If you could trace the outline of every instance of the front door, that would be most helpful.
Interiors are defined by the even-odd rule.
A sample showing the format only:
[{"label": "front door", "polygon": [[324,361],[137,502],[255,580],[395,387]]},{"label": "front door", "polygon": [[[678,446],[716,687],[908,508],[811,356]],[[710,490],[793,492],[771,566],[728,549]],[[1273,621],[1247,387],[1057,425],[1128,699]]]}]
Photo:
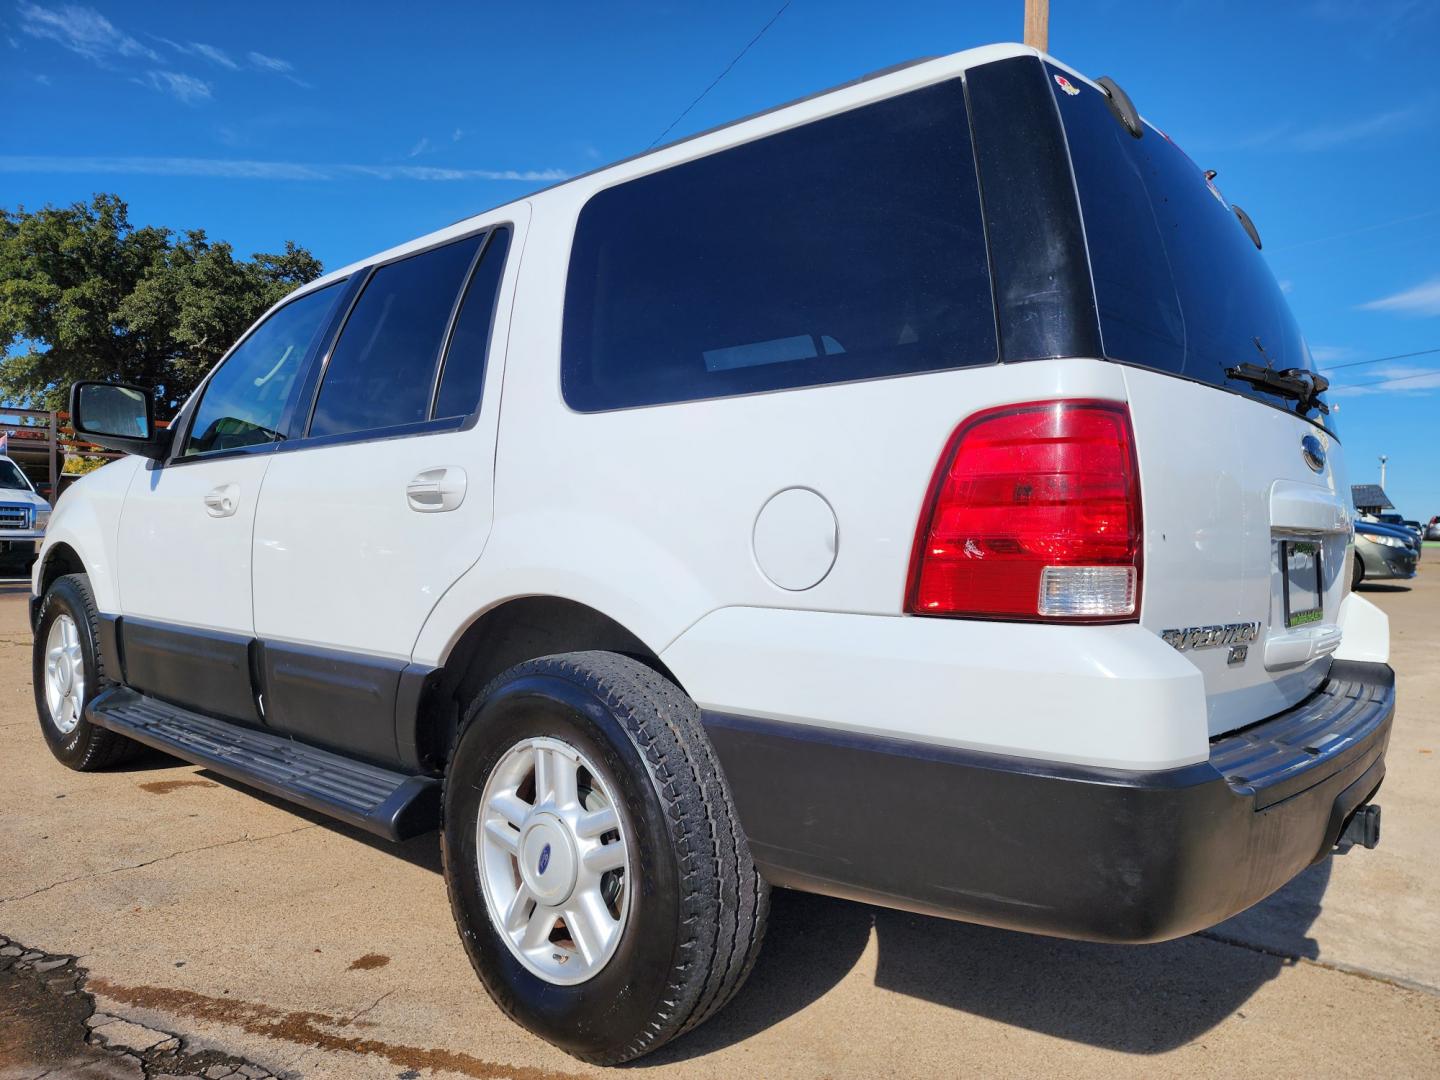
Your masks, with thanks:
[{"label": "front door", "polygon": [[479,557],[491,525],[494,445],[499,383],[508,307],[515,225],[509,223],[381,264],[371,271],[325,360],[306,433],[273,454],[254,527],[254,608],[268,723],[301,739],[381,762],[396,759],[394,709],[399,680],[424,621],[441,596]]},{"label": "front door", "polygon": [[177,425],[177,444],[163,463],[152,463],[133,479],[122,510],[118,538],[120,626],[126,683],[144,692],[221,718],[260,721],[251,675],[251,646],[254,636],[252,597],[252,537],[261,486],[273,457],[299,372],[339,290],[331,285],[283,306],[254,328],[215,370]]}]

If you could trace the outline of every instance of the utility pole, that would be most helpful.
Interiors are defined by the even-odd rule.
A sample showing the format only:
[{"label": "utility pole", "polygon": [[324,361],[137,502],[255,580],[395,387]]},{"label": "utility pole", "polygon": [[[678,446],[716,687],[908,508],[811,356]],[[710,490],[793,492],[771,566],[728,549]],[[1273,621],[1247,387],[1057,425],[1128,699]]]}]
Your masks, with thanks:
[{"label": "utility pole", "polygon": [[1024,11],[1024,44],[1048,53],[1048,22],[1049,0],[1025,0]]},{"label": "utility pole", "polygon": [[1379,456],[1380,470],[1380,486],[1383,490],[1386,482],[1386,467],[1388,460],[1388,456],[1383,454]]}]

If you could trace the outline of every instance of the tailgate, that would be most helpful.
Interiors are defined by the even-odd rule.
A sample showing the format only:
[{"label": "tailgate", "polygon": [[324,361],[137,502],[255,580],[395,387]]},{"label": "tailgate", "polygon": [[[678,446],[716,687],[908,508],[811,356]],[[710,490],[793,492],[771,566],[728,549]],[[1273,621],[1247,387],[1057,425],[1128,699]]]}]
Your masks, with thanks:
[{"label": "tailgate", "polygon": [[[1338,610],[1349,585],[1347,557],[1352,520],[1340,446],[1333,437],[1299,417],[1219,388],[1137,368],[1125,369],[1140,468],[1145,535],[1142,624],[1173,643],[1204,675],[1212,736],[1253,723],[1296,704],[1323,682],[1339,640]],[[1318,437],[1326,458],[1318,472],[1307,461],[1301,440]]]}]

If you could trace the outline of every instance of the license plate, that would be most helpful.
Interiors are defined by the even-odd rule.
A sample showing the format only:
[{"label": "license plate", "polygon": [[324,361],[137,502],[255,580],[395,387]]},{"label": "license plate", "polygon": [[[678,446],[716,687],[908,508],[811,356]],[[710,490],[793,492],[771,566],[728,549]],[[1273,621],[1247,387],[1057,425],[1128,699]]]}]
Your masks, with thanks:
[{"label": "license plate", "polygon": [[1281,556],[1284,578],[1285,624],[1287,628],[1320,622],[1322,618],[1322,603],[1321,548],[1319,542],[1287,541],[1281,544]]}]

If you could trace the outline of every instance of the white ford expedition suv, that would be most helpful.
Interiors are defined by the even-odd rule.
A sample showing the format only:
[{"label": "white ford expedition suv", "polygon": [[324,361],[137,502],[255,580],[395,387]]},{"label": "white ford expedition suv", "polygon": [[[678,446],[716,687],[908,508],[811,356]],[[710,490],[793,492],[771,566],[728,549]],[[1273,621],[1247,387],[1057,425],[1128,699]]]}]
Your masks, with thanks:
[{"label": "white ford expedition suv", "polygon": [[77,770],[116,763],[142,743],[394,839],[440,827],[453,914],[477,974],[506,1013],[581,1059],[612,1064],[643,1054],[713,1015],[744,981],[759,948],[774,885],[1005,927],[1104,942],[1153,942],[1205,928],[1256,902],[1338,847],[1373,846],[1395,692],[1385,616],[1348,589],[1352,515],[1342,454],[1306,345],[1260,253],[1254,225],[1121,91],[1020,46],[994,46],[896,69],[571,180],[329,274],[279,303],[229,352],[164,431],[146,389],[84,382],[72,392],[76,429],[131,456],[84,479],[59,502],[34,575],[35,691],[41,726],[57,758]]}]

